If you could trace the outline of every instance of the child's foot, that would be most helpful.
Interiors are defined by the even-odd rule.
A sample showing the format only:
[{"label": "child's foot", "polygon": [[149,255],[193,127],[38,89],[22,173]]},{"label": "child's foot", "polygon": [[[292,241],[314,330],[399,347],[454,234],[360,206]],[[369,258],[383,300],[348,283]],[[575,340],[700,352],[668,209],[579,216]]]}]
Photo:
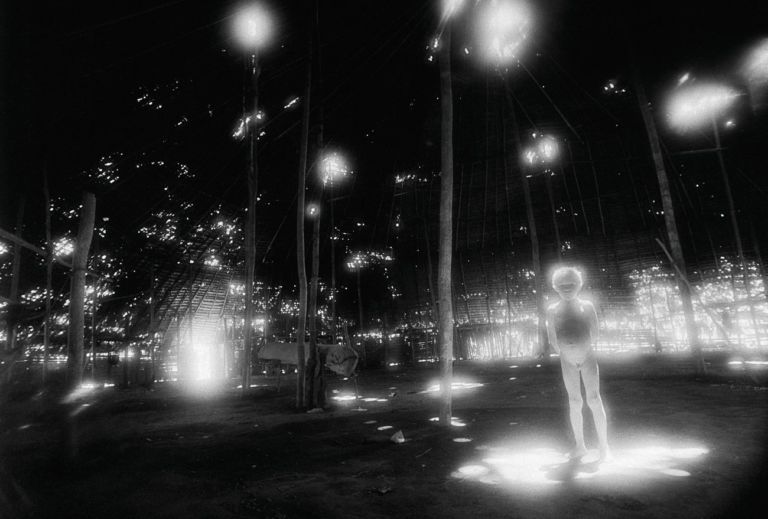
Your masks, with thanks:
[{"label": "child's foot", "polygon": [[584,457],[588,452],[585,445],[581,445],[583,446],[578,446],[567,454],[567,457],[572,460],[578,460]]},{"label": "child's foot", "polygon": [[612,453],[607,445],[600,447],[599,452],[599,462],[603,463],[607,462],[611,462],[613,459]]}]

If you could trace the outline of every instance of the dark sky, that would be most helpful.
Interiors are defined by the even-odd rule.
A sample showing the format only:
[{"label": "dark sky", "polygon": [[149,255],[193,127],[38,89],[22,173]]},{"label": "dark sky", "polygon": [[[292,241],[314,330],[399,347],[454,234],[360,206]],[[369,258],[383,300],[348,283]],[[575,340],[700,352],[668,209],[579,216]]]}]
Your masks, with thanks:
[{"label": "dark sky", "polygon": [[[172,0],[164,2],[136,1],[2,2],[2,187],[0,226],[11,228],[19,194],[31,199],[31,226],[39,216],[41,170],[47,169],[54,195],[76,200],[81,189],[90,185],[81,173],[109,154],[120,153],[121,180],[115,185],[97,188],[101,214],[112,214],[115,236],[130,236],[145,216],[162,202],[164,186],[174,188],[171,173],[135,165],[155,161],[184,162],[197,174],[184,193],[204,207],[223,202],[237,208],[244,195],[245,146],[230,136],[243,107],[243,55],[235,49],[229,33],[231,3]],[[438,66],[427,61],[426,46],[437,28],[437,2],[350,0],[320,1],[321,85],[313,102],[322,108],[325,142],[349,152],[356,174],[343,210],[349,217],[372,218],[380,203],[380,188],[395,172],[423,166],[427,172],[438,170]],[[575,126],[612,125],[610,102],[599,97],[608,77],[629,78],[631,50],[653,101],[685,70],[701,76],[734,70],[734,61],[754,39],[768,34],[758,2],[743,0],[721,3],[682,1],[611,2],[606,0],[536,1],[537,19],[523,63]],[[261,98],[269,120],[261,158],[261,186],[279,221],[295,190],[300,110],[283,111],[285,100],[302,93],[309,1],[271,1],[278,24],[276,40],[263,52]],[[470,32],[458,22],[454,33],[456,94],[467,99],[456,108],[466,114],[482,110],[473,100],[485,87],[487,71],[462,54],[463,47],[472,45]],[[521,99],[542,99],[532,79],[518,70],[511,71]],[[458,138],[482,138],[482,126],[457,129]],[[159,111],[138,101],[145,94],[164,106]],[[533,110],[539,125],[558,115]]]}]

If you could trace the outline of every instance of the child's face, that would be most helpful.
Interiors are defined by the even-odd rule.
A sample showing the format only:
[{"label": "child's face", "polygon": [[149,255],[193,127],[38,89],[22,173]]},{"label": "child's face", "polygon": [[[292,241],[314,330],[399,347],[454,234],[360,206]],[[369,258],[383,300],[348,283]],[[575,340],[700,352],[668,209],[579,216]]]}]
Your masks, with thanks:
[{"label": "child's face", "polygon": [[576,298],[581,288],[581,284],[577,280],[573,279],[566,279],[561,280],[553,286],[554,290],[558,293],[561,298],[567,301],[572,300]]}]

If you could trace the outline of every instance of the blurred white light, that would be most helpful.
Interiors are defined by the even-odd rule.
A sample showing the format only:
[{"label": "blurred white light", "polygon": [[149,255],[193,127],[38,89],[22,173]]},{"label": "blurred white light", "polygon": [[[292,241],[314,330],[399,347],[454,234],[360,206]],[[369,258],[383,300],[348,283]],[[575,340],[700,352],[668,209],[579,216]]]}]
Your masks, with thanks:
[{"label": "blurred white light", "polygon": [[307,210],[306,208],[307,215],[308,217],[313,218],[317,217],[320,213],[320,209],[319,205],[315,203],[312,203],[307,205]]},{"label": "blurred white light", "polygon": [[703,126],[709,124],[719,115],[732,105],[739,93],[729,86],[715,83],[698,83],[675,90],[668,100],[667,111],[670,124],[678,130],[684,130]]},{"label": "blurred white light", "polygon": [[466,0],[442,0],[443,16],[446,18],[451,18],[461,10]]},{"label": "blurred white light", "polygon": [[531,14],[528,4],[522,0],[492,0],[483,5],[477,19],[476,36],[479,43],[478,47],[484,59],[497,64],[508,64],[517,60],[527,38],[531,24]]},{"label": "blurred white light", "polygon": [[256,50],[264,45],[270,40],[273,30],[273,22],[272,17],[263,5],[257,3],[245,6],[239,9],[234,16],[234,30],[235,38],[242,47],[247,50]]},{"label": "blurred white light", "polygon": [[321,160],[320,172],[321,174],[323,184],[334,183],[346,177],[351,173],[346,160],[343,155],[336,151],[325,153]]},{"label": "blurred white light", "polygon": [[547,136],[539,140],[538,147],[538,152],[540,157],[546,162],[554,160],[557,156],[559,151],[557,141],[553,137]]},{"label": "blurred white light", "polygon": [[754,45],[741,64],[741,73],[747,83],[751,93],[753,103],[759,105],[761,100],[765,97],[766,92],[765,87],[768,86],[768,38],[764,38]]}]

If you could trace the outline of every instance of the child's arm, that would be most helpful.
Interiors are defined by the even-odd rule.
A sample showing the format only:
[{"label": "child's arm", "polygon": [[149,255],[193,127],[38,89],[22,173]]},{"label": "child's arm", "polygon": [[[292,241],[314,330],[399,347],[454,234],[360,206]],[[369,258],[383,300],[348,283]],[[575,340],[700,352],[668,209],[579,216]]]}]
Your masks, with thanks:
[{"label": "child's arm", "polygon": [[548,307],[546,311],[546,320],[545,322],[548,339],[551,346],[556,353],[560,355],[560,350],[559,346],[557,342],[557,335],[554,328],[554,320],[556,303]]}]

